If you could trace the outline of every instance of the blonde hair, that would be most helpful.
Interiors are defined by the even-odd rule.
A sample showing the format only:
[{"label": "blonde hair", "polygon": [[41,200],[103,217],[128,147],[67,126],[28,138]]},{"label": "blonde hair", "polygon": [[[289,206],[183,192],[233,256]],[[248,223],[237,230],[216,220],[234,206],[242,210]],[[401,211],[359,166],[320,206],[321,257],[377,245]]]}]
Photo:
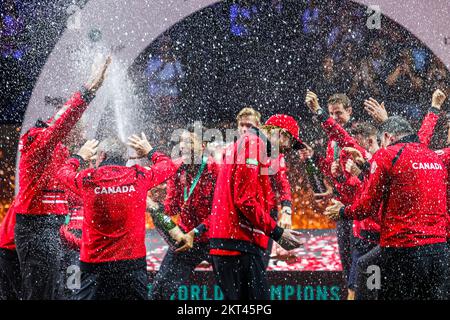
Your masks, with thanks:
[{"label": "blonde hair", "polygon": [[237,114],[236,119],[238,122],[242,117],[249,116],[254,116],[256,120],[258,125],[262,124],[261,123],[261,114],[257,111],[254,109],[250,107],[245,107]]}]

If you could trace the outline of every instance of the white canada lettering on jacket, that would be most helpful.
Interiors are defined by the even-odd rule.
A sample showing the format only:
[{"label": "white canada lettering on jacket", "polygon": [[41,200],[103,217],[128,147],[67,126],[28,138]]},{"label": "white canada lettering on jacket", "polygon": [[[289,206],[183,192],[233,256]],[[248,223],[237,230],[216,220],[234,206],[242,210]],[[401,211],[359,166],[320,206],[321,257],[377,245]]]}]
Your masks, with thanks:
[{"label": "white canada lettering on jacket", "polygon": [[442,166],[438,163],[419,163],[413,162],[412,165],[413,169],[432,170],[442,170]]},{"label": "white canada lettering on jacket", "polygon": [[136,191],[133,185],[129,185],[131,186],[122,186],[102,187],[96,187],[94,190],[95,194],[108,194],[123,193],[134,192]]}]

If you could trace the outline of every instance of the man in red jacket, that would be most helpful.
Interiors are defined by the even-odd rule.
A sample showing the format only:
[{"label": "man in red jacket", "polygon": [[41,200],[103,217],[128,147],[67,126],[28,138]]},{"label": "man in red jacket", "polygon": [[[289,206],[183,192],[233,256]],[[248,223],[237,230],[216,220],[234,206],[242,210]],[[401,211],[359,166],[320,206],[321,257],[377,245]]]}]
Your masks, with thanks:
[{"label": "man in red jacket", "polygon": [[[308,90],[306,95],[305,102],[312,112],[317,115],[323,129],[329,138],[326,158],[315,160],[319,163],[323,173],[336,183],[334,185],[335,193],[339,194],[339,199],[347,205],[352,202],[359,184],[356,178],[352,178],[351,175],[343,170],[343,175],[338,177],[337,172],[339,168],[345,166],[348,159],[345,157],[345,153],[341,152],[343,148],[348,147],[354,148],[361,152],[365,159],[370,159],[371,155],[369,151],[360,146],[357,140],[346,132],[351,130],[351,110],[350,101],[345,95],[341,94],[334,95],[328,99],[328,109],[329,113],[322,109],[319,104],[319,100],[316,94]],[[355,268],[352,260],[353,228],[353,221],[337,221],[336,226],[336,230],[338,241],[339,252],[348,286],[348,299],[353,299],[354,295],[354,273],[351,271]],[[374,138],[370,136],[360,136],[361,140],[367,147],[375,145],[368,142]]]},{"label": "man in red jacket", "polygon": [[[347,145],[348,141],[344,139],[342,132],[350,130],[353,122],[351,102],[347,95],[340,93],[334,94],[327,99],[327,107],[328,113],[319,107],[318,98],[316,94],[308,90],[306,96],[305,102],[311,109],[311,103],[314,103],[317,108],[318,117],[322,124],[323,129],[328,133],[328,140],[326,154],[325,158],[314,157],[313,159],[318,165],[325,176],[331,178],[331,168],[334,162],[339,161],[340,152],[343,146],[346,147],[353,145]],[[353,225],[351,221],[336,221],[336,230],[338,241],[339,252],[345,276],[347,280],[349,279],[351,264],[351,253],[352,231]],[[316,198],[330,197],[332,194],[328,192],[321,194],[315,194]],[[342,131],[332,130],[337,127],[338,124]],[[364,150],[361,150],[363,155],[368,153]]]},{"label": "man in red jacket", "polygon": [[[291,187],[287,175],[287,166],[286,166],[284,154],[280,152],[276,158],[270,158],[269,171],[270,169],[270,178],[275,197],[275,201],[271,210],[271,214],[281,228],[285,228],[290,229],[292,226],[292,202]],[[246,134],[248,130],[254,127],[258,129],[261,125],[261,114],[251,107],[244,107],[238,114],[236,118],[239,134],[241,136]],[[269,238],[269,243],[266,251],[264,255],[264,262],[267,268],[269,264],[273,245],[273,240]],[[278,204],[281,208],[281,212],[280,219],[278,216]]]},{"label": "man in red jacket", "polygon": [[[431,142],[435,127],[437,124],[442,107],[444,103],[447,98],[446,94],[442,90],[438,89],[433,92],[432,97],[432,105],[419,131],[419,137],[422,143],[428,146]],[[447,179],[447,217],[448,221],[447,228],[447,244],[450,250],[450,180],[450,149],[449,147],[434,151],[446,167],[448,175]],[[447,299],[450,299],[450,275],[447,284]],[[450,268],[450,261],[448,261],[449,265]],[[450,134],[450,128],[449,131]]]},{"label": "man in red jacket", "polygon": [[[272,187],[277,195],[276,199],[281,207],[281,216],[278,221],[278,210],[274,209],[272,212],[280,227],[285,228],[291,228],[292,224],[291,213],[292,215],[292,202],[291,187],[287,175],[287,169],[283,153],[279,153],[278,158],[272,159],[270,166]],[[241,136],[246,134],[248,130],[254,127],[259,128],[261,125],[261,114],[251,107],[244,107],[238,114],[236,118],[239,134]],[[271,250],[268,250],[267,261],[270,257]],[[270,244],[268,249],[272,249]]]},{"label": "man in red jacket", "polygon": [[[349,299],[354,299],[358,293],[359,297],[361,290],[357,290],[357,265],[359,258],[366,254],[378,245],[380,236],[380,232],[379,217],[369,217],[361,221],[357,220],[353,220],[353,232],[351,252],[351,264],[348,283],[349,291]],[[346,205],[351,205],[357,198],[362,189],[364,179],[364,175],[354,163],[350,154],[344,147],[340,154],[339,164],[339,169],[336,176],[333,177],[335,187],[338,195],[337,199]],[[347,134],[347,138],[354,137],[358,145],[363,147],[367,151],[366,155],[374,154],[379,148],[377,140],[377,129],[368,123],[355,123],[350,131],[351,136]]]},{"label": "man in red jacket", "polygon": [[62,252],[59,231],[68,212],[66,195],[63,188],[56,178],[56,173],[69,155],[69,150],[61,143],[69,134],[86,109],[88,104],[93,98],[103,82],[107,68],[111,60],[109,57],[94,77],[93,81],[74,94],[62,108],[48,122],[38,121],[36,126],[32,128],[21,137],[19,144],[20,157],[19,164],[19,190],[16,200],[16,216],[15,239],[22,277],[22,289],[23,299],[56,299],[59,295],[62,288],[60,267]]},{"label": "man in red jacket", "polygon": [[269,299],[269,291],[263,259],[263,255],[268,245],[269,237],[278,242],[286,248],[291,248],[299,245],[299,241],[295,238],[290,230],[282,229],[270,215],[270,211],[273,207],[273,193],[269,175],[269,156],[278,156],[271,152],[277,153],[291,147],[295,140],[299,145],[301,141],[298,136],[298,125],[292,117],[284,115],[275,115],[269,119],[270,125],[263,126],[261,130],[254,127],[238,139],[231,149],[227,156],[217,179],[213,203],[213,208],[209,221],[210,253],[212,257],[214,273],[218,284],[227,300],[251,299]]},{"label": "man in red jacket", "polygon": [[380,246],[381,250],[381,299],[445,299],[445,284],[448,272],[446,262],[448,258],[448,250],[445,243],[447,222],[446,201],[446,186],[447,172],[439,157],[420,142],[408,122],[399,117],[391,117],[383,123],[380,129],[382,148],[373,156],[370,175],[359,198],[350,207],[338,202],[327,208],[326,213],[330,218],[363,219],[369,216],[376,216],[382,203]]},{"label": "man in red jacket", "polygon": [[19,261],[14,240],[14,229],[16,216],[15,209],[15,202],[13,202],[2,222],[0,229],[0,300],[17,300],[21,299],[21,278]]},{"label": "man in red jacket", "polygon": [[125,299],[148,299],[147,286],[145,236],[145,217],[146,199],[148,190],[163,182],[175,173],[176,168],[169,157],[152,148],[143,134],[141,138],[135,135],[130,138],[130,144],[136,151],[139,157],[147,156],[154,164],[148,169],[137,165],[125,167],[128,157],[126,145],[116,138],[107,138],[98,145],[98,167],[77,171],[81,163],[89,160],[96,152],[97,141],[88,141],[74,157],[70,158],[58,172],[59,179],[71,189],[77,188],[84,204],[84,213],[82,242],[80,255],[81,277],[81,288],[75,295],[75,299],[84,300]]},{"label": "man in red jacket", "polygon": [[[358,259],[357,264],[357,290],[356,299],[376,299],[377,290],[367,288],[367,270],[369,266],[378,264],[380,253],[380,249],[378,245],[368,253]],[[420,142],[428,146],[431,140],[435,126],[437,122],[443,104],[446,98],[445,94],[441,90],[436,90],[432,96],[430,109],[423,120],[421,128],[419,129],[418,136]],[[371,99],[365,101],[365,108],[375,121],[381,124],[388,119],[388,115],[383,103],[379,104],[375,99],[369,98]],[[446,149],[436,151],[441,160],[447,168],[448,172],[449,162],[448,151]],[[363,171],[369,173],[370,173],[370,164],[366,165],[359,163],[357,164],[364,168]],[[447,184],[447,202],[449,199],[448,195],[449,189]],[[364,173],[360,175],[367,177],[369,174]],[[356,155],[356,158],[362,159],[361,155]],[[447,232],[447,238],[449,238],[449,232]],[[360,221],[362,223],[368,219]]]},{"label": "man in red jacket", "polygon": [[[195,133],[185,131],[182,135],[180,143],[181,158],[173,161],[178,165],[177,173],[167,181],[167,192],[164,204],[153,210],[162,210],[170,216],[179,215],[178,225],[184,233],[193,232],[195,237],[194,246],[185,252],[177,252],[170,247],[163,260],[160,268],[154,280],[152,288],[152,299],[162,299],[169,300],[171,296],[178,288],[182,284],[186,282],[198,264],[209,259],[209,243],[206,227],[211,211],[215,185],[219,170],[219,166],[212,157],[208,157],[204,155],[205,145]],[[200,163],[195,159],[201,159]]]}]

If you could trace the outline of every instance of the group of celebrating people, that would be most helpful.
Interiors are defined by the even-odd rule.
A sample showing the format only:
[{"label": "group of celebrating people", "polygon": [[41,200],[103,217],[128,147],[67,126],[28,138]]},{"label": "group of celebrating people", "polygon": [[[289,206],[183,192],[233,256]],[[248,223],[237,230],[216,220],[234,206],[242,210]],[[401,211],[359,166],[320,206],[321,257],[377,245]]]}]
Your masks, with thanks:
[{"label": "group of celebrating people", "polygon": [[[101,141],[89,140],[74,154],[70,155],[68,147],[82,140],[77,123],[103,83],[111,59],[109,57],[90,82],[77,91],[54,116],[46,121],[40,120],[20,138],[19,191],[0,229],[0,299],[66,299],[89,300],[124,299],[169,299],[181,284],[185,283],[197,265],[207,259],[212,265],[216,281],[227,300],[270,299],[266,272],[273,243],[288,251],[302,245],[301,235],[291,229],[292,200],[284,154],[293,150],[298,153],[298,165],[309,159],[319,167],[325,179],[333,184],[334,198],[323,214],[336,221],[340,253],[351,299],[447,299],[449,287],[448,221],[447,204],[447,166],[450,159],[450,149],[432,151],[428,147],[446,95],[441,89],[433,92],[431,107],[417,135],[405,119],[395,116],[389,117],[384,106],[373,99],[365,100],[365,108],[380,125],[353,121],[350,101],[345,94],[334,94],[328,100],[327,111],[321,108],[317,95],[308,89],[305,102],[329,138],[326,156],[321,158],[299,136],[299,126],[294,117],[282,114],[271,115],[263,124],[259,112],[249,107],[242,109],[236,117],[239,135],[216,158],[208,154],[205,141],[195,133],[185,130],[180,138],[179,157],[173,159],[149,143],[144,133],[131,135],[127,143],[114,136]],[[170,246],[149,291],[146,266],[145,211],[166,216],[178,216],[177,225],[167,230],[175,245]],[[379,266],[381,279],[378,291],[367,284],[369,266]],[[69,265],[78,266],[81,271],[72,288],[64,279]],[[134,150],[136,159],[147,159],[151,164],[126,166],[129,159],[128,146]],[[166,195],[162,202],[154,198],[150,190],[166,182]]]}]

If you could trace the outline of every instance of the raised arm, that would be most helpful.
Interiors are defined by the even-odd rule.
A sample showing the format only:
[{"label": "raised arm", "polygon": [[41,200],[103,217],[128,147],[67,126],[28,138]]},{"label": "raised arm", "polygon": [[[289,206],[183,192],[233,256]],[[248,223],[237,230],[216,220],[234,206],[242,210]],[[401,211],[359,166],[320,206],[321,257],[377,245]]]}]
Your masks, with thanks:
[{"label": "raised arm", "polygon": [[111,58],[108,57],[100,69],[93,74],[93,80],[89,83],[83,86],[79,91],[75,92],[72,96],[64,105],[50,120],[47,127],[40,134],[36,136],[33,142],[36,147],[32,149],[41,152],[48,152],[56,147],[57,144],[67,136],[81,117],[89,104],[95,96],[98,89],[102,86],[108,66],[111,62]]},{"label": "raised arm", "polygon": [[81,175],[78,171],[79,167],[84,163],[91,160],[95,155],[97,151],[97,147],[99,142],[96,140],[88,140],[80,149],[77,154],[70,157],[62,167],[58,170],[57,177],[65,186],[72,190],[77,194],[81,188],[82,180]]},{"label": "raised arm", "polygon": [[169,157],[163,153],[159,152],[151,146],[146,137],[144,133],[142,132],[140,137],[134,134],[128,138],[129,140],[128,145],[132,147],[136,152],[138,158],[147,157],[154,164],[147,169],[145,169],[144,175],[145,173],[146,185],[149,190],[150,189],[162,183],[175,174],[177,170],[177,167]]},{"label": "raised arm", "polygon": [[366,159],[370,158],[370,154],[366,150],[360,146],[354,138],[350,136],[348,132],[332,118],[328,116],[325,110],[322,109],[319,104],[317,95],[315,93],[308,90],[306,95],[305,102],[312,112],[316,114],[322,123],[322,127],[324,131],[327,135],[329,139],[335,141],[341,149],[347,147],[351,147],[359,150],[363,155]]},{"label": "raised arm", "polygon": [[436,125],[439,118],[439,114],[444,103],[446,98],[446,96],[443,91],[438,89],[433,92],[432,99],[432,103],[430,108],[422,123],[421,127],[418,132],[418,135],[420,142],[428,146],[430,144],[434,131]]}]

